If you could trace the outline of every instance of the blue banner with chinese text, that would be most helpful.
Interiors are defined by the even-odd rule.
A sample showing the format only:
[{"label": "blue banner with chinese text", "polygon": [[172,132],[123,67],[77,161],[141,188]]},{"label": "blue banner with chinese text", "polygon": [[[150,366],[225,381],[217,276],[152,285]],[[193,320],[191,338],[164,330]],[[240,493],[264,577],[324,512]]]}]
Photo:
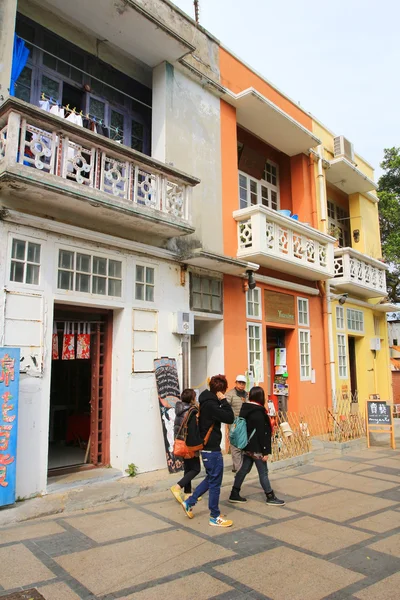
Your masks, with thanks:
[{"label": "blue banner with chinese text", "polygon": [[10,348],[0,347],[0,465],[0,507],[15,503],[16,485],[16,462],[18,415],[19,375],[20,351],[18,348]]}]

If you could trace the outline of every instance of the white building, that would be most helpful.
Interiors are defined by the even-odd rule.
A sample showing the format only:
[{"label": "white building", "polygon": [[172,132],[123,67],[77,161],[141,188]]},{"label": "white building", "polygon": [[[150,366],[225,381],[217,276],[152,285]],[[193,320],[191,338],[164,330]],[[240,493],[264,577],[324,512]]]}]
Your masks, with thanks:
[{"label": "white building", "polygon": [[[223,371],[222,273],[243,274],[248,263],[223,257],[221,194],[218,42],[165,0],[127,2],[110,0],[3,0],[0,10],[0,298],[0,345],[22,348],[18,441],[17,496],[27,497],[46,490],[48,469],[84,462],[85,442],[90,438],[89,462],[124,469],[133,462],[143,471],[166,467],[166,460],[153,366],[154,357],[176,357],[181,382],[203,389],[208,375]],[[70,334],[90,334],[90,358],[62,360],[62,346]],[[195,336],[183,353],[182,336],[175,333],[176,313],[193,311]],[[30,52],[15,77],[14,31]],[[10,79],[15,86],[10,95]]]}]

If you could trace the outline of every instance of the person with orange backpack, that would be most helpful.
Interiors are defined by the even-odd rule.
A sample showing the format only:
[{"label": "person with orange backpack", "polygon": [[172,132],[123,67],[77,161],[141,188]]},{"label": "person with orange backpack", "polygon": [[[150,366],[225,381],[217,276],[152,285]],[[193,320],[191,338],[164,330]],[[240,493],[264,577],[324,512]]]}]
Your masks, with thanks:
[{"label": "person with orange backpack", "polygon": [[210,514],[209,525],[217,527],[229,527],[233,525],[232,521],[221,517],[219,506],[220,489],[222,482],[224,465],[221,450],[222,435],[221,430],[221,423],[232,424],[234,420],[234,413],[225,396],[228,385],[225,375],[216,375],[211,378],[209,388],[201,393],[199,399],[200,411],[198,424],[201,438],[205,441],[201,453],[203,464],[206,471],[206,477],[197,487],[193,494],[181,503],[186,514],[190,519],[194,516],[192,510],[201,496],[209,490],[209,504]]},{"label": "person with orange backpack", "polygon": [[[192,389],[184,389],[181,395],[181,400],[176,403],[175,410],[176,418],[175,416],[174,431],[175,439],[178,437],[183,428],[185,428],[185,442],[187,447],[195,447],[201,445],[202,441],[199,433],[197,421],[198,409],[196,402],[196,392]],[[200,463],[199,450],[190,452],[193,456],[187,458],[183,457],[184,467],[184,476],[174,485],[169,489],[177,501],[181,504],[184,501],[181,494],[183,489],[186,500],[192,493],[192,480],[199,474],[201,469]]]}]

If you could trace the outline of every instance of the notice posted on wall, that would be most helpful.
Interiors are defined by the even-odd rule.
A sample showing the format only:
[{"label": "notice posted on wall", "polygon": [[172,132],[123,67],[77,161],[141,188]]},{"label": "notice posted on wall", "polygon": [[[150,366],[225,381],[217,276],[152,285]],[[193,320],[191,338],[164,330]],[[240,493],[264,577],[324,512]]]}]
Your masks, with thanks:
[{"label": "notice posted on wall", "polygon": [[9,505],[15,503],[16,491],[16,460],[18,416],[19,376],[20,354],[20,350],[16,348],[8,348],[0,347],[0,400],[1,404],[0,421],[0,507]]},{"label": "notice posted on wall", "polygon": [[162,357],[154,360],[155,374],[160,410],[166,454],[167,464],[170,473],[174,473],[180,471],[183,467],[183,460],[179,457],[175,457],[173,453],[174,441],[175,406],[180,397],[180,391],[176,360],[173,358]]}]

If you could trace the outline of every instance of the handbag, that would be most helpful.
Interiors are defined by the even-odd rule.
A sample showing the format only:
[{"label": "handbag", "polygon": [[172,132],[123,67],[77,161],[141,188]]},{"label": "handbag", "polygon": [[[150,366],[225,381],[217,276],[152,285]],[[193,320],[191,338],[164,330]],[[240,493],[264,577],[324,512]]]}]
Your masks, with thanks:
[{"label": "handbag", "polygon": [[[176,436],[174,443],[173,454],[176,456],[186,459],[190,459],[194,457],[197,451],[201,451],[208,441],[212,431],[214,424],[209,428],[203,442],[195,446],[187,446],[186,442],[188,431],[188,422],[195,409],[193,406],[187,413]],[[197,426],[198,424],[199,411],[196,416]]]}]

